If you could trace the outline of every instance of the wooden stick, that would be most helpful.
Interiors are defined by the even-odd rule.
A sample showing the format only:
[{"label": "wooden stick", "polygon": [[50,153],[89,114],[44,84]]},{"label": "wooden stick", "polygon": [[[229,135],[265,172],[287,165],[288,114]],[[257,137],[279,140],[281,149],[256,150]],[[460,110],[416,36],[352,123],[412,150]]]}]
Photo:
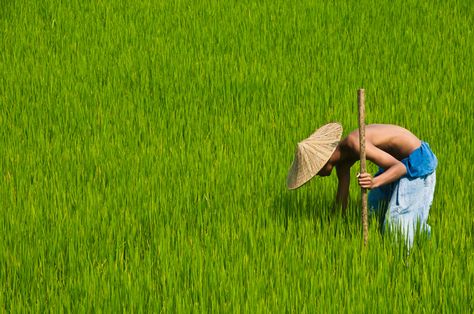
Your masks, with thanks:
[{"label": "wooden stick", "polygon": [[[360,154],[360,172],[361,174],[366,172],[366,163],[365,140],[365,89],[358,89],[358,101],[359,123],[359,132]],[[362,197],[362,213],[363,235],[364,245],[367,246],[368,240],[368,227],[367,204],[367,189],[361,187]]]}]

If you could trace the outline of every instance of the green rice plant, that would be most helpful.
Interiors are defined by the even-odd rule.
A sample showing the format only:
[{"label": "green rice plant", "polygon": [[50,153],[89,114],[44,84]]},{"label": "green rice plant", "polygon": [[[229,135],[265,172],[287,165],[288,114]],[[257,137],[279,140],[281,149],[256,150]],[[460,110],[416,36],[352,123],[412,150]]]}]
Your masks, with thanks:
[{"label": "green rice plant", "polygon": [[[474,8],[470,1],[328,1],[94,1],[1,1],[0,10],[0,303],[1,312],[118,312],[436,312],[473,312],[474,306],[471,289],[474,283],[472,197],[473,72]],[[358,186],[353,179],[348,214],[330,211],[337,184],[335,176],[314,179],[298,191],[287,191],[285,181],[297,142],[328,121],[341,121],[345,135],[357,126],[357,88],[366,88],[366,123],[393,123],[406,127],[429,143],[439,160],[436,192],[429,220],[433,232],[430,240],[419,237],[409,255],[403,244],[380,232],[375,216],[369,221],[369,248],[363,249]]]}]

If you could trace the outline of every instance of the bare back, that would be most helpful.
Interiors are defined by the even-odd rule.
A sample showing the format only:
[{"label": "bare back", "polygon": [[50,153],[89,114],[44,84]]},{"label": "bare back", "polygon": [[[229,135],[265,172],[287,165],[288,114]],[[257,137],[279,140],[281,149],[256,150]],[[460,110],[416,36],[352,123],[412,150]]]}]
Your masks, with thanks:
[{"label": "bare back", "polygon": [[[369,174],[365,173],[359,175],[359,184],[363,184],[365,188],[375,188],[387,184],[396,180],[406,174],[406,168],[401,160],[407,157],[421,145],[421,141],[413,134],[408,130],[400,126],[383,124],[372,124],[366,126],[366,158],[385,170],[386,171],[374,178]],[[336,197],[337,203],[341,203],[343,208],[346,208],[349,190],[350,176],[350,169],[359,158],[359,133],[357,128],[340,142],[335,152],[331,158],[320,172],[319,175],[326,176],[331,173],[332,166],[336,167],[338,179],[338,191]]]},{"label": "bare back", "polygon": [[[366,126],[366,141],[371,143],[378,148],[384,151],[399,160],[407,157],[407,156],[421,145],[421,141],[412,133],[408,130],[400,126],[385,124],[371,124]],[[347,138],[354,137],[358,138],[359,134],[358,129],[350,133]]]}]

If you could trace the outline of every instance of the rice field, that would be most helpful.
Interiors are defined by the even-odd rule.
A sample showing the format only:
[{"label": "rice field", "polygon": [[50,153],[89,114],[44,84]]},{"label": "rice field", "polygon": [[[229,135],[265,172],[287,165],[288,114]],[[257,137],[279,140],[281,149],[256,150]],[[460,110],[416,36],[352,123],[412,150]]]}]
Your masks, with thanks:
[{"label": "rice field", "polygon": [[[474,311],[473,173],[474,93],[474,3],[470,1],[358,1],[190,1],[94,1],[87,0],[1,1],[0,11],[0,312],[176,312],[313,313],[317,312],[468,313]],[[432,228],[432,239],[418,238],[409,256],[404,245],[380,233],[374,217],[369,222],[369,247],[363,248],[360,215],[360,192],[354,175],[347,215],[330,211],[337,187],[337,177],[317,178],[294,192],[286,189],[286,177],[297,143],[326,122],[341,121],[345,135],[357,127],[357,88],[366,88],[366,123],[392,123],[406,127],[429,144],[439,159],[435,197],[428,222]],[[377,167],[369,163],[372,174]]]}]

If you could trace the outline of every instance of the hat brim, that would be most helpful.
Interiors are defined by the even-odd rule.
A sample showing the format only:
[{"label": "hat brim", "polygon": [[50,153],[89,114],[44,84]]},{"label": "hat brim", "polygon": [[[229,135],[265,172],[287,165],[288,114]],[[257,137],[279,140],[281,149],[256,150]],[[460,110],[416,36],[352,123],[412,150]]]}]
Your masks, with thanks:
[{"label": "hat brim", "polygon": [[297,189],[306,183],[318,173],[324,166],[330,158],[336,149],[341,139],[343,129],[341,124],[336,122],[329,123],[319,128],[304,140],[298,143],[295,154],[294,160],[289,170],[287,178],[287,185],[288,189]]}]

